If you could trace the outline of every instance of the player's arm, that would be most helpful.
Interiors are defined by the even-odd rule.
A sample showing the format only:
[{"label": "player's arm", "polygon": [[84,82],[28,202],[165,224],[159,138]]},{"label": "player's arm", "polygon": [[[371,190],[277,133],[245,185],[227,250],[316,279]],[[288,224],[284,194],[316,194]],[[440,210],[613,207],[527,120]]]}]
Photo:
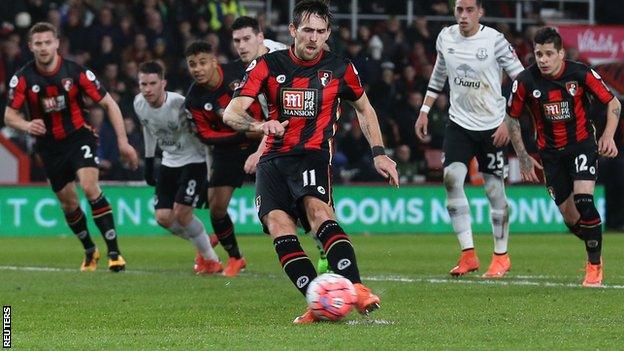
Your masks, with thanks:
[{"label": "player's arm", "polygon": [[521,171],[521,179],[525,181],[535,182],[539,182],[539,178],[536,176],[535,168],[542,169],[542,166],[533,158],[528,153],[522,139],[521,128],[519,120],[508,115],[505,116],[504,123],[506,124],[511,142],[518,157]]},{"label": "player's arm", "polygon": [[431,75],[427,90],[418,118],[415,124],[415,133],[420,140],[426,140],[428,136],[428,114],[431,108],[434,104],[438,96],[443,90],[448,75],[442,47],[442,31],[438,36],[436,47],[438,52],[432,75]]},{"label": "player's arm", "polygon": [[154,176],[154,160],[157,141],[156,139],[150,132],[146,126],[143,126],[143,130],[145,153],[144,178],[147,184],[151,186],[155,186],[156,182]]},{"label": "player's arm", "polygon": [[513,47],[506,39],[503,34],[499,34],[496,39],[495,48],[495,56],[498,63],[505,71],[509,77],[514,81],[519,73],[520,74],[524,69]]},{"label": "player's arm", "polygon": [[614,135],[620,119],[621,109],[621,103],[617,98],[613,97],[607,104],[607,120],[605,128],[598,142],[599,153],[604,156],[609,157],[614,157],[618,155],[618,150],[614,140]]},{"label": "player's arm", "polygon": [[99,102],[99,103],[107,112],[110,121],[116,133],[118,147],[123,160],[129,165],[131,169],[136,170],[138,167],[138,156],[136,151],[128,142],[125,127],[124,127],[122,114],[117,104],[108,92]]},{"label": "player's arm", "polygon": [[31,121],[26,121],[23,115],[20,111],[13,108],[8,105],[5,110],[4,122],[6,126],[25,132],[35,136],[43,136],[46,132],[46,128],[43,120],[39,119],[35,119]]},{"label": "player's arm", "polygon": [[365,92],[357,100],[353,101],[347,100],[355,109],[361,129],[371,148],[373,158],[375,167],[378,173],[389,180],[390,184],[398,187],[399,183],[398,174],[396,168],[396,163],[385,154],[385,150],[377,116],[375,111],[371,105]]},{"label": "player's arm", "polygon": [[232,99],[225,110],[223,117],[223,121],[235,130],[242,132],[259,132],[265,135],[273,135],[277,137],[283,136],[285,128],[288,124],[288,120],[281,122],[274,120],[263,122],[255,120],[247,111],[253,102],[254,98],[247,96],[237,96]]},{"label": "player's arm", "polygon": [[521,179],[525,181],[536,182],[540,182],[535,172],[535,167],[542,170],[542,166],[528,154],[522,138],[521,127],[518,119],[521,115],[525,104],[526,94],[527,89],[524,83],[517,79],[512,83],[512,89],[507,108],[507,113],[504,119],[504,123],[508,129],[509,137],[519,159],[521,174]]},{"label": "player's arm", "polygon": [[26,100],[26,94],[27,84],[24,76],[17,74],[11,78],[9,85],[10,89],[8,96],[7,106],[5,110],[4,121],[6,125],[17,130],[28,133],[35,136],[40,136],[46,134],[46,128],[42,119],[34,119],[31,121],[26,121],[23,115],[20,111]]},{"label": "player's arm", "polygon": [[244,165],[244,170],[247,174],[251,174],[255,173],[258,162],[265,149],[267,136],[265,134],[262,138],[260,143],[256,151],[250,155],[248,157]]}]

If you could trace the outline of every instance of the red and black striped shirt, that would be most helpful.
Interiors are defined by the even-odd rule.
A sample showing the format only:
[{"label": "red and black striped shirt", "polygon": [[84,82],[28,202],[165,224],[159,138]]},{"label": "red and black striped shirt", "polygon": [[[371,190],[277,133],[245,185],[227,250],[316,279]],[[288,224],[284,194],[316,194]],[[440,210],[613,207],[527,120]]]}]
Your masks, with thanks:
[{"label": "red and black striped shirt", "polygon": [[236,131],[223,122],[222,116],[224,110],[232,98],[233,93],[240,83],[242,74],[244,70],[243,66],[233,64],[217,65],[218,73],[221,79],[217,86],[210,89],[203,85],[193,82],[190,87],[186,95],[185,106],[188,112],[196,135],[202,142],[208,145],[214,145],[217,147],[246,147],[250,144],[250,140],[246,137],[244,133]]},{"label": "red and black striped shirt", "polygon": [[352,101],[357,100],[365,93],[355,68],[348,60],[340,59],[331,52],[323,51],[314,60],[308,61],[301,60],[295,56],[292,48],[267,54],[251,63],[240,87],[235,91],[235,96],[246,96],[255,98],[262,92],[267,98],[270,120],[289,121],[282,138],[268,136],[263,158],[287,155],[300,154],[310,150],[321,151],[329,158],[331,140],[335,133],[335,129],[339,114],[338,111],[341,98]]},{"label": "red and black striped shirt", "polygon": [[527,106],[533,118],[537,137],[537,144],[539,149],[560,149],[588,138],[594,138],[594,127],[588,114],[592,100],[592,96],[598,99],[601,103],[606,104],[614,97],[597,72],[583,64],[566,60],[563,69],[557,77],[549,78],[542,75],[535,64],[529,67],[519,74],[513,83],[511,95],[508,102],[507,113],[514,118],[519,118],[522,113],[523,106]]},{"label": "red and black striped shirt", "polygon": [[8,106],[19,111],[26,104],[30,119],[42,119],[46,127],[46,134],[37,140],[47,142],[57,140],[62,140],[86,124],[88,116],[85,107],[83,98],[84,94],[96,102],[102,100],[107,93],[98,80],[94,73],[72,61],[59,57],[58,65],[53,72],[40,72],[32,60],[14,74],[9,84],[10,88],[8,96]]}]

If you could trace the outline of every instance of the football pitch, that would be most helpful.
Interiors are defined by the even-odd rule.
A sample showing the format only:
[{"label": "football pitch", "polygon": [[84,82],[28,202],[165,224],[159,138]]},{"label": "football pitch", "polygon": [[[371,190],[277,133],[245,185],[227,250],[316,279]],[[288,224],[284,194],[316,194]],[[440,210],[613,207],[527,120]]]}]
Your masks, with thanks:
[{"label": "football pitch", "polygon": [[[238,277],[230,279],[220,276],[195,276],[192,272],[193,249],[190,244],[174,237],[120,237],[120,244],[128,265],[127,271],[120,274],[108,273],[104,259],[95,273],[79,273],[78,268],[82,259],[79,241],[71,237],[0,238],[0,304],[12,306],[12,347],[18,350],[381,350],[391,349],[410,350],[624,350],[624,235],[607,234],[604,241],[605,287],[598,289],[581,288],[585,256],[583,243],[571,235],[523,235],[511,233],[510,246],[512,272],[502,280],[483,280],[475,274],[454,280],[447,273],[458,257],[458,245],[453,235],[385,235],[352,237],[364,283],[380,295],[382,308],[365,317],[352,313],[344,322],[294,326],[291,321],[305,310],[304,300],[281,271],[270,239],[262,236],[241,236],[238,241],[248,261],[248,269]],[[475,238],[483,273],[490,261],[492,238],[488,235],[479,235]],[[315,263],[317,255],[311,239],[302,240]],[[103,242],[98,236],[96,243],[104,250]],[[219,255],[225,258],[224,250],[218,248]]]}]

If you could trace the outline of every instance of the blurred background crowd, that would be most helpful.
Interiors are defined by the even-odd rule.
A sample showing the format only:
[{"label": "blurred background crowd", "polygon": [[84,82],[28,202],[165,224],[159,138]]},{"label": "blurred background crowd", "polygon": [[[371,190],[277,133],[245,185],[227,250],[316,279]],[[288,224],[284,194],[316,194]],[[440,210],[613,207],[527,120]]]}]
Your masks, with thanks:
[{"label": "blurred background crowd", "polygon": [[[268,15],[266,1],[205,0],[12,0],[0,2],[0,83],[1,105],[6,101],[7,83],[14,72],[33,57],[28,50],[25,34],[30,26],[39,21],[49,21],[61,29],[61,54],[95,71],[101,81],[121,107],[130,141],[138,151],[143,152],[142,134],[132,107],[133,98],[138,93],[137,66],[145,60],[156,59],[162,61],[167,69],[168,89],[184,94],[191,81],[181,52],[193,40],[202,39],[211,43],[220,62],[224,63],[238,58],[231,44],[231,24],[236,17],[245,14],[257,17],[267,38],[291,44],[286,30],[289,19],[289,0],[273,0]],[[359,20],[354,34],[350,21],[342,17],[336,20],[329,44],[331,50],[352,60],[358,70],[371,102],[377,112],[387,148],[397,162],[403,184],[441,180],[441,150],[448,110],[448,96],[441,94],[430,114],[429,140],[419,142],[413,129],[436,57],[435,40],[442,27],[454,23],[448,0],[421,0],[412,2],[414,18],[410,24],[398,17],[405,14],[406,1],[360,0],[357,12],[384,18]],[[338,183],[380,181],[372,166],[368,147],[353,112],[345,107],[336,139],[336,154],[334,158],[334,180]],[[525,66],[532,62],[532,36],[545,15],[586,18],[587,9],[576,3],[550,8],[543,1],[525,1],[522,17],[532,20],[519,31],[507,23],[485,23],[501,31],[514,46],[519,57]],[[90,108],[90,123],[100,134],[99,155],[102,180],[142,180],[143,170],[129,171],[119,161],[114,134],[103,109],[93,104]],[[44,180],[40,162],[32,152],[34,142],[28,137],[3,127],[2,133],[32,155],[32,181]],[[596,0],[596,20],[602,24],[616,23],[621,17],[614,1]],[[486,16],[512,18],[516,15],[516,1],[489,1],[485,0]],[[350,14],[352,1],[332,1],[334,13]],[[528,127],[526,140],[531,148],[531,121],[527,118],[523,122]],[[570,48],[567,52],[570,58],[579,60],[577,49]],[[502,93],[508,95],[509,83],[506,79]]]}]

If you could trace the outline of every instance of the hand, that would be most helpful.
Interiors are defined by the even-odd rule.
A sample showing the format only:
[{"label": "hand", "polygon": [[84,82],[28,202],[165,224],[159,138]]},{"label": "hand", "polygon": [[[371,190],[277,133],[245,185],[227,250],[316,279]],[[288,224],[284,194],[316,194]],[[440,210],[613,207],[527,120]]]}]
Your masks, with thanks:
[{"label": "hand", "polygon": [[260,129],[265,135],[269,136],[272,135],[276,137],[282,137],[285,132],[285,128],[290,122],[287,120],[280,122],[276,120],[271,120],[260,124]]},{"label": "hand", "polygon": [[532,157],[527,154],[519,155],[521,178],[524,181],[539,183],[540,181],[535,171],[535,168],[542,170],[543,168],[539,163],[539,162]]},{"label": "hand", "polygon": [[28,127],[27,132],[32,135],[37,136],[41,136],[45,134],[46,132],[46,128],[44,123],[42,119],[34,119],[28,123]]},{"label": "hand", "polygon": [[428,133],[427,127],[428,123],[428,115],[425,113],[421,112],[415,124],[415,131],[416,135],[421,141],[425,141],[427,137]]},{"label": "hand", "polygon": [[615,143],[613,138],[604,135],[599,139],[598,144],[598,151],[601,156],[612,158],[618,155],[618,150]]},{"label": "hand", "polygon": [[155,186],[156,182],[154,176],[154,158],[152,157],[147,158],[146,156],[145,161],[144,174],[144,178],[146,182],[149,186]]},{"label": "hand", "polygon": [[250,155],[249,156],[245,162],[244,167],[244,172],[248,174],[252,174],[256,172],[257,164],[258,164],[261,153],[255,152]]},{"label": "hand", "polygon": [[127,164],[131,170],[136,170],[138,167],[138,156],[136,151],[131,145],[126,142],[122,143],[119,143],[118,147],[121,157],[122,162]]},{"label": "hand", "polygon": [[379,174],[388,180],[390,184],[398,188],[399,184],[398,173],[396,169],[396,163],[386,155],[380,155],[373,158],[375,168]]},{"label": "hand", "polygon": [[500,147],[504,146],[508,144],[510,140],[508,129],[506,125],[507,124],[503,122],[491,136],[493,140],[493,145],[496,147]]}]

